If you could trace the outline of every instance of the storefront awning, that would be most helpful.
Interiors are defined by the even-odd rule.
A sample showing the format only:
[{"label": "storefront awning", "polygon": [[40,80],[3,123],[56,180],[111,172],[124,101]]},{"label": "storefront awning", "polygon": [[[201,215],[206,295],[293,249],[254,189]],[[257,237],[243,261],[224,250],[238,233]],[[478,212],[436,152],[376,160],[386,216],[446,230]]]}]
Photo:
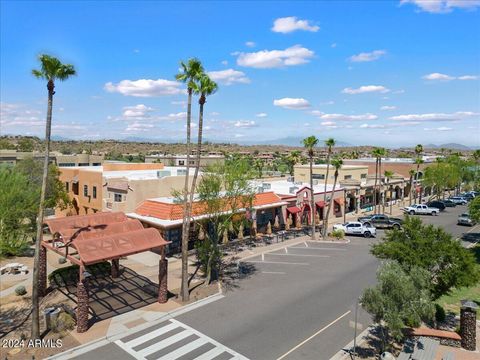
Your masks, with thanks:
[{"label": "storefront awning", "polygon": [[316,204],[316,206],[321,207],[319,208],[325,207],[325,201],[318,201],[314,204]]},{"label": "storefront awning", "polygon": [[342,198],[335,198],[334,201],[336,204],[340,205],[340,206],[344,204],[344,199]]},{"label": "storefront awning", "polygon": [[296,206],[292,206],[294,207],[288,207],[287,210],[289,212],[292,214],[295,214],[301,212],[302,210]]}]

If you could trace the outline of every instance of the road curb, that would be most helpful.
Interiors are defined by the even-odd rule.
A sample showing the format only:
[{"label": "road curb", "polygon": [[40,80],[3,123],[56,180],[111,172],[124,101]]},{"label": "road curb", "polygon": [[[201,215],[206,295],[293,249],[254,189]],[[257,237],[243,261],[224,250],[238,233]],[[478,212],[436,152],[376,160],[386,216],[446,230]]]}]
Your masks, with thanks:
[{"label": "road curb", "polygon": [[[351,355],[349,351],[354,348],[353,347],[354,342],[353,340],[346,345],[332,357],[328,360],[346,360],[346,359],[350,360],[352,359]],[[374,325],[370,325],[372,326],[367,327],[364,331],[357,336],[356,341],[356,345],[357,347],[361,345],[363,340],[370,331],[374,329]]]},{"label": "road curb", "polygon": [[97,339],[78,346],[67,350],[66,351],[46,358],[51,360],[58,359],[63,360],[75,358],[77,356],[86,353],[95,349],[113,342],[124,337],[158,324],[175,317],[181,315],[190,311],[218,300],[224,297],[221,286],[219,286],[219,291],[215,294],[209,296],[205,298],[183,306],[177,309],[161,314],[158,318],[146,323],[137,326],[126,331],[110,335],[103,336]]}]

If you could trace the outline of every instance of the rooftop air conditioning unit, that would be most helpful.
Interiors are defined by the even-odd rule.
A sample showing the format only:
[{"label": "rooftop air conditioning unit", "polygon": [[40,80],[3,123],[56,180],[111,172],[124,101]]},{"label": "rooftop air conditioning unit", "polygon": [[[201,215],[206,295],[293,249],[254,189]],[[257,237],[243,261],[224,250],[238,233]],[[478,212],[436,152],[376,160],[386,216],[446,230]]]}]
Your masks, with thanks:
[{"label": "rooftop air conditioning unit", "polygon": [[294,194],[296,193],[296,190],[297,192],[299,188],[295,186],[291,187],[289,187],[289,193]]},{"label": "rooftop air conditioning unit", "polygon": [[271,184],[269,183],[263,183],[262,186],[264,190],[268,190],[271,189]]}]

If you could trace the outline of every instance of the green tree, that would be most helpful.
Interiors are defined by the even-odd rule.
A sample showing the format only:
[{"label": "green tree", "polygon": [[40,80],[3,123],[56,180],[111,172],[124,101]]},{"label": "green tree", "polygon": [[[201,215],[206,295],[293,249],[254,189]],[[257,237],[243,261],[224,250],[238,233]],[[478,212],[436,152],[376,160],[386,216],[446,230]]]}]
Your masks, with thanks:
[{"label": "green tree", "polygon": [[32,139],[24,137],[18,141],[17,147],[19,151],[26,152],[32,152],[34,149],[34,145],[35,145]]},{"label": "green tree", "polygon": [[195,58],[190,58],[187,63],[180,62],[180,72],[175,77],[177,81],[181,81],[187,85],[188,100],[187,101],[187,119],[186,150],[186,173],[184,187],[183,202],[184,206],[183,213],[182,238],[182,270],[181,293],[182,301],[189,301],[188,274],[188,247],[189,233],[187,230],[190,223],[191,211],[188,200],[190,160],[191,130],[191,108],[193,91],[196,86],[196,83],[204,73],[204,69],[200,61]]},{"label": "green tree", "polygon": [[331,160],[331,163],[335,170],[334,175],[334,181],[332,189],[330,196],[330,200],[328,204],[327,212],[324,220],[323,233],[323,237],[325,237],[327,233],[328,227],[328,221],[331,210],[332,205],[334,201],[334,196],[340,168],[341,168],[343,164],[343,160],[339,158],[338,158]]},{"label": "green tree", "polygon": [[39,328],[39,296],[38,291],[39,271],[38,267],[40,251],[40,243],[42,239],[42,234],[44,214],[45,198],[48,174],[52,119],[53,101],[53,97],[55,93],[55,80],[64,81],[76,74],[74,66],[70,64],[64,64],[58,59],[48,55],[44,54],[39,56],[41,68],[32,70],[32,74],[37,78],[47,80],[48,99],[46,125],[45,146],[45,153],[43,170],[42,183],[37,221],[37,226],[34,263],[32,289],[32,329],[31,338],[38,339],[40,335]]},{"label": "green tree", "polygon": [[14,150],[15,148],[15,146],[6,138],[1,137],[0,140],[0,149],[3,150]]},{"label": "green tree", "polygon": [[362,306],[367,312],[371,314],[375,322],[380,324],[383,343],[382,353],[386,349],[391,335],[398,342],[403,339],[402,329],[407,326],[418,327],[423,320],[425,322],[433,320],[435,312],[435,307],[431,299],[429,288],[429,284],[430,278],[428,272],[424,269],[414,266],[408,272],[398,263],[394,261],[388,261],[382,265],[377,274],[377,280],[378,284],[374,287],[364,290],[361,300]]},{"label": "green tree", "polygon": [[442,228],[431,225],[424,225],[420,219],[407,216],[403,225],[403,229],[388,231],[385,239],[373,245],[371,251],[377,258],[385,260],[396,260],[408,272],[415,266],[425,269],[430,274],[430,278],[432,299],[434,300],[447,293],[454,287],[470,286],[478,282],[480,274],[473,254],[462,246],[457,240],[453,239],[452,235],[446,232]]},{"label": "green tree", "polygon": [[222,253],[218,246],[226,231],[238,232],[238,228],[243,225],[243,220],[238,221],[238,213],[247,209],[252,209],[255,192],[251,181],[255,178],[247,159],[234,159],[226,162],[222,165],[216,164],[207,168],[199,183],[197,192],[198,200],[202,205],[203,212],[208,215],[208,225],[199,221],[199,227],[206,228],[205,239],[197,242],[198,255],[206,277],[206,285],[216,279],[219,273]]},{"label": "green tree", "polygon": [[38,208],[38,198],[40,194],[39,188],[32,188],[26,176],[17,171],[12,167],[0,166],[0,257],[15,255],[21,255],[28,246],[29,240],[34,233],[35,215]]},{"label": "green tree", "polygon": [[468,205],[469,213],[471,218],[478,222],[480,222],[480,196],[476,196]]},{"label": "green tree", "polygon": [[[383,196],[384,199],[386,199],[386,192],[388,191],[390,195],[389,197],[390,205],[390,215],[392,215],[392,186],[389,184],[391,179],[393,178],[394,173],[393,171],[385,170],[384,173],[384,178],[385,178],[388,185],[388,189],[385,192]],[[383,210],[382,210],[385,214],[385,200],[383,203]]]},{"label": "green tree", "polygon": [[310,176],[310,194],[311,192],[310,201],[310,211],[311,233],[311,240],[315,240],[316,236],[315,235],[315,202],[314,198],[313,175],[313,167],[314,149],[318,144],[319,140],[314,136],[309,136],[303,140],[303,146],[307,149],[307,153],[309,158]]}]

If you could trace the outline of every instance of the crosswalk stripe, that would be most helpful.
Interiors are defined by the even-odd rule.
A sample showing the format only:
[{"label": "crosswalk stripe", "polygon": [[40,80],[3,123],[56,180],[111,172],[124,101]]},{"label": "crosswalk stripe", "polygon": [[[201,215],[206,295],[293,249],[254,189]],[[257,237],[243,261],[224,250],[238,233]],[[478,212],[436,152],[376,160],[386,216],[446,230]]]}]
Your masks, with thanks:
[{"label": "crosswalk stripe", "polygon": [[194,360],[209,360],[213,359],[225,351],[226,350],[218,347],[215,347],[207,352],[195,358]]},{"label": "crosswalk stripe", "polygon": [[208,343],[208,339],[203,338],[199,338],[194,341],[179,348],[168,354],[167,354],[157,360],[165,360],[176,359],[186,354],[207,343]]},{"label": "crosswalk stripe", "polygon": [[178,325],[173,323],[170,323],[170,324],[157,329],[153,331],[152,332],[127,342],[125,344],[130,347],[133,348],[139,345],[163,334],[178,327]]},{"label": "crosswalk stripe", "polygon": [[143,356],[147,356],[148,355],[156,352],[185,338],[193,334],[187,330],[185,330],[166,339],[158,342],[150,346],[138,351],[139,354]]}]

